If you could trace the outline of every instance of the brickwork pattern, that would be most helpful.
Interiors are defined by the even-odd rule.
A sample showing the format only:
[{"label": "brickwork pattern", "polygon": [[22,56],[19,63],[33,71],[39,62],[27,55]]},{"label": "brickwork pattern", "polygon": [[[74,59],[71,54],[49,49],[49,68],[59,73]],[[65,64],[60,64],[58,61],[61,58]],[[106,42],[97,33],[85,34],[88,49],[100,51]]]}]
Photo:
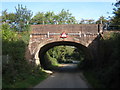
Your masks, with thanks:
[{"label": "brickwork pattern", "polygon": [[[93,40],[97,37],[99,29],[98,24],[82,24],[84,25],[80,24],[73,25],[67,24],[69,25],[31,25],[31,30],[32,28],[31,32],[29,44],[28,48],[29,48],[30,55],[31,55],[36,59],[38,59],[38,56],[35,55],[38,55],[38,51],[39,51],[41,47],[49,43],[60,41],[67,41],[79,43],[87,47]],[[60,38],[61,33],[62,33],[65,32],[68,36],[68,37],[64,39],[62,38]]]}]

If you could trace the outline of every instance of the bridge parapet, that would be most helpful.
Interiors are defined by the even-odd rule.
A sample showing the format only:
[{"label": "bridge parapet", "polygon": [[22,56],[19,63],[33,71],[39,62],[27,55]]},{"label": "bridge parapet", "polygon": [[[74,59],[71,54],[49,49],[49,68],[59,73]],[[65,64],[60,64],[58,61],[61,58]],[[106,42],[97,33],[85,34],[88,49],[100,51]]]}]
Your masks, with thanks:
[{"label": "bridge parapet", "polygon": [[[31,27],[32,29],[30,37],[29,46],[28,45],[30,53],[30,54],[34,56],[34,58],[38,58],[38,53],[41,47],[49,43],[61,41],[68,41],[72,42],[79,43],[87,47],[98,35],[100,30],[99,30],[100,28],[98,24],[86,24],[84,25],[78,24],[74,25],[32,25]],[[61,33],[62,33],[65,32],[68,37],[66,38],[60,38]]]},{"label": "bridge parapet", "polygon": [[91,32],[92,33],[98,33],[98,28],[99,28],[98,24],[67,24],[65,25],[34,25],[30,26],[32,27],[32,33],[42,33],[43,34],[49,31],[50,32],[58,33],[62,32],[71,33],[73,32],[74,33],[80,32],[81,30],[81,33]]}]

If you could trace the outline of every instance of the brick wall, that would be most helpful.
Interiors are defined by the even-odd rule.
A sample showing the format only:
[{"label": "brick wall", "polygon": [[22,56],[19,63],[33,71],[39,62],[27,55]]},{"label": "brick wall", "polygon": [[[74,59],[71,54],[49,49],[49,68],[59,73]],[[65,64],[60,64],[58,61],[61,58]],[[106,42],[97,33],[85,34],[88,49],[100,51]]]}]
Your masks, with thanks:
[{"label": "brick wall", "polygon": [[98,24],[73,24],[75,25],[71,24],[66,24],[68,25],[31,25],[32,31],[32,33],[44,33],[48,32],[61,33],[65,31],[67,33],[76,33],[80,31],[83,33],[88,33],[86,32],[94,33],[98,33]]}]

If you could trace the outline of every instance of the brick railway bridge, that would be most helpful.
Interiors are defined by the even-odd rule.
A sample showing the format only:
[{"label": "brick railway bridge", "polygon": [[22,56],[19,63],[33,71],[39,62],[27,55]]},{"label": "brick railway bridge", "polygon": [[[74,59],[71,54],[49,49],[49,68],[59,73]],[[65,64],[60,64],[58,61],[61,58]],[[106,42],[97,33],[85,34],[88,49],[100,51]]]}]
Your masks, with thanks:
[{"label": "brick railway bridge", "polygon": [[[65,25],[31,25],[31,30],[30,39],[27,51],[26,52],[26,57],[30,62],[34,62],[37,65],[42,65],[43,62],[44,64],[43,58],[44,60],[44,56],[46,52],[46,51],[55,46],[63,45],[67,45],[74,46],[81,49],[85,52],[86,58],[87,59],[91,59],[93,53],[90,53],[97,49],[97,40],[96,38],[98,37],[103,33],[102,26],[101,24],[77,24],[73,25],[71,24],[67,24]],[[64,31],[67,36],[67,38],[62,38],[60,37]]]}]

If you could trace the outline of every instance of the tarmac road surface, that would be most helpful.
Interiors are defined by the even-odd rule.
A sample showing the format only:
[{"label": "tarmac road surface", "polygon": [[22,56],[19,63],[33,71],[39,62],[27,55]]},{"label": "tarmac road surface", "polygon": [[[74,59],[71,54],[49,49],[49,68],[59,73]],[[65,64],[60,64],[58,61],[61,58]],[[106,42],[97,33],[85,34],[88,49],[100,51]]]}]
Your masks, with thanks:
[{"label": "tarmac road surface", "polygon": [[62,64],[60,70],[59,68],[58,72],[56,72],[51,75],[46,79],[39,84],[34,87],[35,88],[90,88],[89,84],[88,84],[83,75],[76,67],[77,67],[76,64]]}]

